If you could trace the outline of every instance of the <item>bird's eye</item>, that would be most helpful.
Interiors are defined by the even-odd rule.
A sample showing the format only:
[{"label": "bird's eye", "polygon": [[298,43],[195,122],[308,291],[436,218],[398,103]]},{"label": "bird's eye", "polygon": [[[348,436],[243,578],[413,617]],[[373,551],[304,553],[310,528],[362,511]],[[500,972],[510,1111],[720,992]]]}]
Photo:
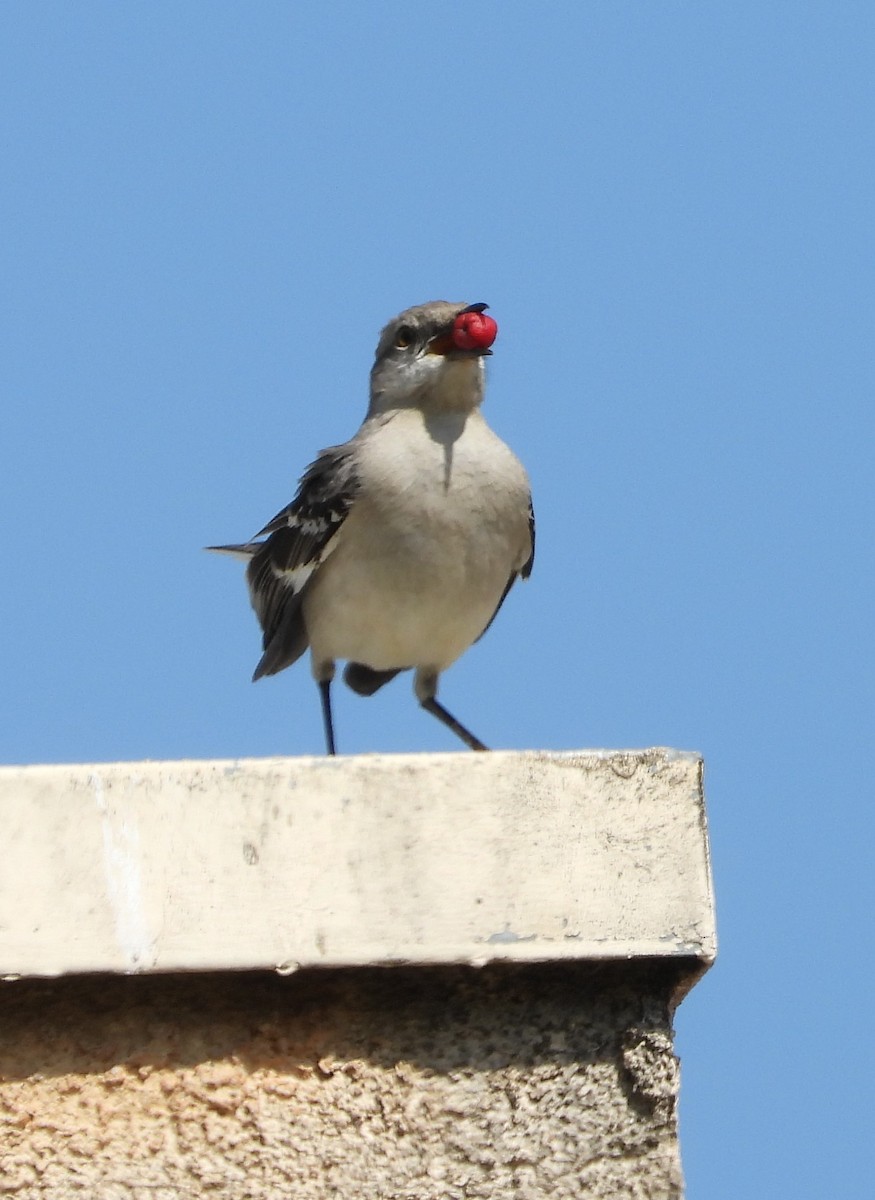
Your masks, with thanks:
[{"label": "bird's eye", "polygon": [[403,325],[396,332],[394,344],[397,349],[405,349],[412,345],[414,338],[413,331],[409,326]]}]

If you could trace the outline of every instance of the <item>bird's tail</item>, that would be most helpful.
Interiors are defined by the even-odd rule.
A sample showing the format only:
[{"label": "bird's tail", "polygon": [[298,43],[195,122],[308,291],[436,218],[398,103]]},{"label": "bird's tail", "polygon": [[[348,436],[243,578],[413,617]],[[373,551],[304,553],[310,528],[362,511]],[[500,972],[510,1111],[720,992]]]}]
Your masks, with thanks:
[{"label": "bird's tail", "polygon": [[213,546],[204,547],[207,551],[222,553],[247,562],[253,558],[256,553],[261,549],[263,544],[258,542],[250,542],[250,543]]}]

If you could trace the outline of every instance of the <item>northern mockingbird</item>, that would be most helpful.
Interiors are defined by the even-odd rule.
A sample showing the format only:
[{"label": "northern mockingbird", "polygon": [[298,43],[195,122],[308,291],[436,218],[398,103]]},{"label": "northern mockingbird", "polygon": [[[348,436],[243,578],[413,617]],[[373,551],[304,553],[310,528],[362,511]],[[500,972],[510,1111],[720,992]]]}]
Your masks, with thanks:
[{"label": "northern mockingbird", "polygon": [[295,499],[246,544],[209,547],[244,558],[251,601],[263,631],[263,654],[252,679],[290,667],[310,646],[312,672],[320,690],[328,754],[336,753],[330,694],[336,659],[347,660],[344,680],[357,694],[370,696],[402,670],[414,669],[414,691],[420,703],[474,750],[487,748],[436,700],[439,675],[488,629],[518,575],[527,578],[533,567],[535,530],[528,477],[520,461],[489,427],[480,412],[485,380],[484,361],[498,326],[484,312],[487,306],[434,301],[405,310],[386,325],[380,337],[370,379],[370,403],[364,422],[351,441],[324,450],[302,477]]}]

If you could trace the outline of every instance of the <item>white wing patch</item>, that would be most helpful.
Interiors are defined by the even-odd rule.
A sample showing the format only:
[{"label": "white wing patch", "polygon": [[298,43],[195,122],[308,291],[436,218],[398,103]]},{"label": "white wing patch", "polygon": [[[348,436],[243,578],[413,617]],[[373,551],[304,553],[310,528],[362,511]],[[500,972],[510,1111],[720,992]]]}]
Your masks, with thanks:
[{"label": "white wing patch", "polygon": [[328,540],[323,543],[320,550],[308,561],[292,567],[282,568],[275,563],[271,564],[273,572],[280,583],[294,594],[299,594],[312,576],[337,546],[339,530],[342,522],[337,520],[330,528],[320,528],[315,520],[300,523],[299,529],[302,535],[321,539],[327,535]]}]

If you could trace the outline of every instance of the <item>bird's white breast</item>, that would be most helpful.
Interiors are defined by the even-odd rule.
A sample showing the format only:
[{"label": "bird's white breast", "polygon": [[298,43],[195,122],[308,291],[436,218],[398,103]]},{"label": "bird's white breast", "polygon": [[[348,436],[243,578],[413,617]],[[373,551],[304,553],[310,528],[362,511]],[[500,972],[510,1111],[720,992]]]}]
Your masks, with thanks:
[{"label": "bird's white breast", "polygon": [[489,622],[511,576],[523,565],[529,554],[528,502],[529,484],[523,467],[505,444],[489,428],[479,413],[445,413],[429,417],[414,409],[399,411],[362,431],[358,458],[359,494],[341,530],[336,549],[319,570],[304,601],[304,614],[315,660],[338,658],[359,661],[378,669],[420,666],[443,670],[477,638]]}]

